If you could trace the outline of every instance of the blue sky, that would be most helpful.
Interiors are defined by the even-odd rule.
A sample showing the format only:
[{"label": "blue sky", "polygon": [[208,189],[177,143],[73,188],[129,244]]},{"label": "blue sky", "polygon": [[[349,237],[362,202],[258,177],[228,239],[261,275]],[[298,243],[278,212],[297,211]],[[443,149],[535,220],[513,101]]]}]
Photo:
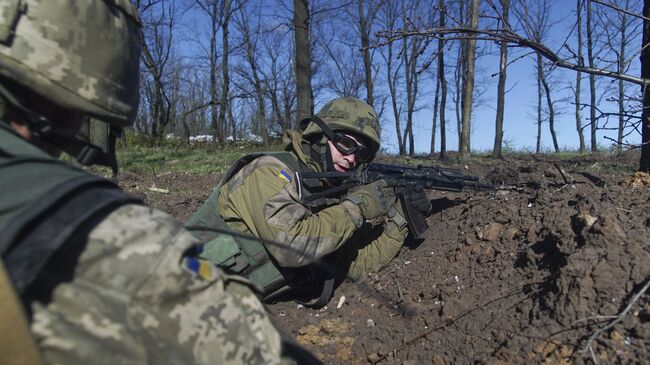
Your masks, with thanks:
[{"label": "blue sky", "polygon": [[[529,150],[534,151],[536,142],[536,107],[537,91],[533,55],[529,55],[513,63],[508,67],[506,104],[504,120],[504,145],[519,150]],[[473,109],[471,144],[473,151],[478,152],[491,150],[494,142],[494,129],[497,85],[498,77],[489,77],[498,72],[499,63],[497,46],[491,44],[493,55],[480,57],[477,62],[477,78],[487,79],[486,90],[479,104]],[[572,91],[568,88],[575,82],[575,71],[556,68],[553,73],[558,85],[552,95],[553,100],[569,99],[569,102],[557,102],[556,129],[559,144],[561,148],[578,149],[578,138],[576,133]],[[420,86],[419,103],[421,110],[415,115],[414,126],[416,153],[428,153],[430,148],[432,108],[434,85],[431,81],[424,81]],[[575,34],[571,34],[575,20],[575,1],[567,1],[557,0],[551,14],[552,21],[556,21],[546,44],[556,50],[568,36],[571,42],[575,42]],[[385,110],[382,120],[383,130],[382,142],[384,148],[390,152],[397,152],[397,144],[391,110]],[[448,97],[447,124],[447,150],[457,150],[457,141],[456,120],[452,101]],[[283,4],[280,0],[264,8],[264,14],[273,13],[280,25],[287,21],[291,14],[290,4]],[[543,123],[542,144],[544,150],[551,151],[553,147],[548,124]],[[612,143],[604,139],[605,134],[615,138],[615,132],[598,131],[598,144],[602,147],[609,147]],[[587,74],[583,74],[582,91],[582,100],[585,104],[589,99]],[[201,16],[194,13],[189,16],[191,24],[190,28],[201,29]],[[316,99],[315,111],[333,95],[323,92]],[[510,49],[509,60],[531,51],[525,49]],[[634,75],[639,73],[639,57],[635,57],[630,73]],[[599,107],[610,110],[615,106],[612,102],[600,101]],[[630,143],[638,143],[641,137],[634,133],[626,140]],[[583,109],[582,116],[583,125],[588,123],[588,109]],[[639,87],[628,83],[628,92],[638,93]],[[630,47],[630,54],[640,48],[640,38],[636,44]],[[286,42],[294,42],[291,32],[285,31]],[[589,132],[585,130],[585,141],[589,147]],[[603,85],[607,85],[610,79],[600,78]],[[203,38],[200,30],[194,37]],[[381,60],[380,56],[376,55],[375,61]],[[440,146],[438,133],[437,149]],[[386,87],[382,84],[381,88],[386,92]],[[640,8],[632,10],[640,13]],[[195,49],[196,43],[190,47]],[[231,59],[231,67],[235,61]]]},{"label": "blue sky", "polygon": [[[504,122],[504,144],[519,150],[535,150],[537,130],[536,121],[536,104],[537,96],[536,77],[532,55],[512,63],[508,68]],[[498,72],[499,62],[498,55],[481,57],[477,64],[477,70],[481,69],[483,76],[490,79],[482,104],[473,109],[471,145],[473,152],[489,151],[493,148],[495,132],[496,94],[498,77],[488,76]],[[555,128],[560,148],[577,149],[579,144],[575,121],[573,94],[569,87],[569,82],[575,84],[576,72],[558,68],[553,71],[554,76],[559,82],[557,89],[552,95],[553,100],[569,98],[569,102],[557,103],[559,113],[556,117]],[[575,19],[575,2],[559,1],[553,9],[551,17],[559,22],[553,28],[551,37],[547,44],[557,48],[572,30]],[[416,153],[428,153],[430,149],[432,109],[427,107],[416,115],[414,126]],[[383,145],[390,153],[398,150],[391,113],[387,112],[383,125]],[[457,141],[456,120],[454,110],[450,108],[447,112],[447,150],[457,150]],[[548,124],[544,123],[542,127],[542,149],[548,151],[554,150]],[[616,137],[616,132],[598,131],[598,146],[607,148],[613,144],[603,136]],[[421,100],[425,102],[433,99],[434,84],[426,82],[422,88]],[[587,75],[583,73],[582,88],[582,103],[589,103],[589,92]],[[509,60],[529,51],[524,49],[510,49]],[[640,66],[638,57],[635,57],[630,73],[638,76]],[[625,140],[630,143],[640,143],[640,136],[636,132]],[[588,123],[589,110],[585,108],[582,112],[582,124]],[[605,109],[614,107],[613,103],[601,101],[598,106]],[[628,92],[638,92],[639,86],[627,83]],[[589,130],[585,128],[585,143],[589,149]],[[629,50],[630,54],[640,48],[640,41]],[[602,78],[601,83],[608,84],[610,80]],[[439,149],[439,132],[435,149]],[[616,122],[612,120],[609,125],[615,126]],[[582,39],[586,39],[585,32]]]}]

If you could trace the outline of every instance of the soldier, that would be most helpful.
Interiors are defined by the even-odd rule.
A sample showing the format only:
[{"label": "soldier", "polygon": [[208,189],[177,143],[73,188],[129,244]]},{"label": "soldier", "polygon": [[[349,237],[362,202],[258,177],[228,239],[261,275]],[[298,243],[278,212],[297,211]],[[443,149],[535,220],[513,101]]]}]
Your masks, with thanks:
[{"label": "soldier", "polygon": [[[265,301],[270,302],[289,297],[300,299],[301,303],[316,307],[322,306],[328,302],[335,286],[347,276],[358,279],[387,265],[399,252],[408,233],[407,221],[390,183],[382,180],[337,194],[323,193],[336,191],[342,180],[329,172],[345,172],[357,170],[373,159],[380,147],[380,127],[375,110],[360,99],[345,97],[331,100],[314,116],[301,122],[304,132],[288,131],[284,135],[285,152],[249,154],[235,163],[204,204],[185,226],[206,241],[215,238],[209,228],[230,227],[266,240],[266,244],[235,237],[218,237],[204,246],[202,255],[227,271],[245,275],[262,288]],[[408,197],[423,214],[429,214],[431,206],[422,189],[417,189]],[[324,173],[322,179],[301,179],[300,174],[306,172]]]},{"label": "soldier", "polygon": [[159,364],[241,364],[314,363],[313,357],[282,337],[245,279],[227,275],[205,260],[186,256],[199,242],[168,214],[146,207],[111,182],[72,167],[54,158],[63,150],[87,164],[94,163],[116,166],[113,158],[75,136],[80,124],[88,115],[109,123],[115,129],[130,125],[137,111],[140,43],[139,16],[128,0],[17,0],[0,2],[0,225],[0,364]]}]

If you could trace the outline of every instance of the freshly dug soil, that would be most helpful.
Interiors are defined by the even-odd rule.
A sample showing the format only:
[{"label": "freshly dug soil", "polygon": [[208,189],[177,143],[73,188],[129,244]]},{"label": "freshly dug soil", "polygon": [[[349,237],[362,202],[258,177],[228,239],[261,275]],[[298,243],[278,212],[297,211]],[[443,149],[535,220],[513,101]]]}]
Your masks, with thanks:
[{"label": "freshly dug soil", "polygon": [[[641,294],[650,281],[650,175],[633,172],[639,155],[628,152],[620,155],[592,156],[570,160],[553,160],[552,156],[529,155],[498,160],[477,158],[468,163],[450,165],[466,173],[480,176],[482,181],[507,186],[499,191],[428,192],[435,211],[427,220],[430,227],[421,240],[409,240],[399,256],[386,268],[357,282],[346,282],[338,288],[329,304],[320,310],[307,309],[291,301],[268,306],[277,322],[325,362],[331,364],[447,364],[464,363],[487,364],[514,364],[533,363],[556,364],[611,363],[650,364],[650,293]],[[119,181],[125,189],[141,196],[151,205],[166,211],[184,221],[203,203],[221,176],[215,175],[167,174],[151,177],[127,171],[121,174]],[[441,165],[438,160],[419,163]]]}]

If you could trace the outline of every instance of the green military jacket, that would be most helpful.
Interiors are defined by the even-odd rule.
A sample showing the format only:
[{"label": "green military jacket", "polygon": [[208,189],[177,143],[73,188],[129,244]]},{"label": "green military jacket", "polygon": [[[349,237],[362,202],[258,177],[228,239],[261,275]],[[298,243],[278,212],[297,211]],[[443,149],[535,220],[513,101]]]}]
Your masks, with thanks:
[{"label": "green military jacket", "polygon": [[[324,263],[331,269],[357,280],[368,273],[377,271],[386,265],[399,253],[408,232],[406,222],[401,214],[393,214],[391,218],[385,217],[378,225],[364,224],[357,206],[348,202],[341,203],[338,199],[329,201],[326,205],[316,208],[302,202],[300,194],[305,195],[304,191],[300,192],[296,181],[296,170],[320,171],[319,164],[314,161],[303,150],[301,133],[290,131],[284,135],[287,153],[262,155],[227,175],[215,189],[206,203],[189,221],[188,226],[201,220],[206,211],[216,212],[227,226],[248,234],[275,242],[264,246],[273,263],[287,281],[304,279],[290,275],[316,262]],[[395,199],[393,212],[400,210],[399,204]],[[211,246],[219,243],[206,244],[206,250],[210,251]]]}]

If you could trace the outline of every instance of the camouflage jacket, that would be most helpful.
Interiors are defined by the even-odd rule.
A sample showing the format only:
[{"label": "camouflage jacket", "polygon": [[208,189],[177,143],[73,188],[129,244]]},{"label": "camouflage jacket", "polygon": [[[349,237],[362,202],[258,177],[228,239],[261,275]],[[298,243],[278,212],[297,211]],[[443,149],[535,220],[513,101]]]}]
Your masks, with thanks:
[{"label": "camouflage jacket", "polygon": [[[199,243],[180,223],[165,213],[139,205],[127,204],[86,222],[52,258],[40,276],[50,281],[63,273],[70,275],[54,285],[47,300],[23,300],[31,314],[31,329],[45,363],[54,364],[266,364],[303,363],[306,355],[295,345],[285,346],[287,340],[272,323],[263,306],[244,279],[227,275],[207,262],[195,260],[185,255]],[[11,166],[13,159],[25,158],[35,161],[52,160],[48,155],[0,127],[0,166]],[[2,197],[8,197],[29,186],[28,182],[13,183],[0,179]],[[51,163],[59,169],[71,169],[63,164]],[[27,173],[34,165],[22,164]],[[0,209],[0,215],[7,212]]]},{"label": "camouflage jacket", "polygon": [[[346,267],[348,277],[356,279],[382,268],[399,253],[407,233],[406,221],[399,212],[399,204],[395,200],[393,211],[398,212],[390,218],[385,217],[378,229],[368,224],[360,224],[362,219],[357,206],[348,202],[342,204],[337,200],[332,202],[326,207],[316,212],[300,201],[295,183],[292,180],[295,173],[285,163],[272,156],[261,156],[242,168],[228,182],[223,184],[219,192],[216,209],[227,224],[238,230],[283,244],[284,246],[267,245],[268,251],[279,265],[286,268],[301,267],[325,257],[335,268]],[[285,142],[289,151],[306,166],[314,171],[320,171],[320,166],[304,152],[301,146],[302,137],[299,132],[289,131],[285,135]]]}]

